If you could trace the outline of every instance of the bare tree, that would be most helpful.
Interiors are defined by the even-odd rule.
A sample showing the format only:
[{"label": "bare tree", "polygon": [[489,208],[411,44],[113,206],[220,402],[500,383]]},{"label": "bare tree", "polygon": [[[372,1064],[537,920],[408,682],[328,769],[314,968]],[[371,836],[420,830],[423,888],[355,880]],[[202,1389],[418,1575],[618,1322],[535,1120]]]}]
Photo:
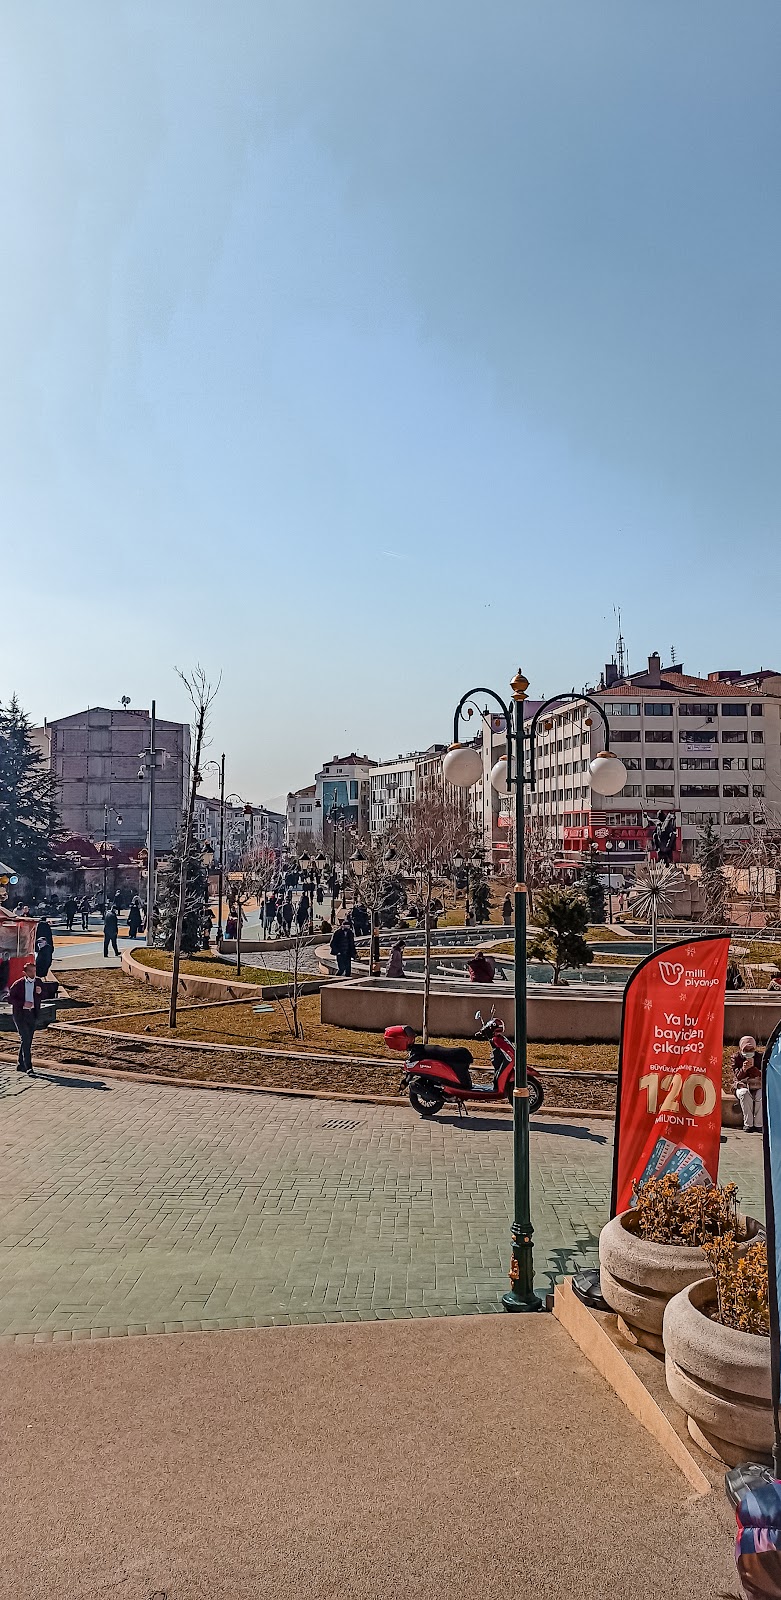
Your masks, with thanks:
[{"label": "bare tree", "polygon": [[219,683],[212,688],[202,668],[198,666],[189,676],[176,669],[188,692],[194,709],[194,745],[191,763],[190,787],[182,851],[178,903],[174,937],[171,992],[169,1011],[169,1028],[175,1028],[177,1017],[177,998],[183,923],[185,914],[187,862],[192,838],[195,803],[198,785],[201,779],[200,764],[209,710],[219,689]]},{"label": "bare tree", "polygon": [[396,864],[397,848],[387,834],[371,834],[356,839],[358,861],[352,860],[350,864],[354,885],[354,899],[359,895],[365,904],[371,920],[371,928],[369,961],[370,975],[378,976],[380,968],[380,908]]},{"label": "bare tree", "polygon": [[413,802],[391,832],[390,842],[395,848],[399,859],[418,880],[424,911],[424,931],[423,1043],[427,1043],[431,972],[431,909],[435,885],[453,872],[453,857],[457,852],[464,856],[468,853],[471,840],[469,813],[442,795],[430,793]]},{"label": "bare tree", "polygon": [[276,865],[274,852],[266,847],[259,846],[244,852],[239,860],[237,868],[230,875],[230,900],[235,910],[237,926],[236,939],[236,972],[238,977],[241,972],[241,933],[244,920],[244,909],[252,899],[259,901],[276,876]]}]

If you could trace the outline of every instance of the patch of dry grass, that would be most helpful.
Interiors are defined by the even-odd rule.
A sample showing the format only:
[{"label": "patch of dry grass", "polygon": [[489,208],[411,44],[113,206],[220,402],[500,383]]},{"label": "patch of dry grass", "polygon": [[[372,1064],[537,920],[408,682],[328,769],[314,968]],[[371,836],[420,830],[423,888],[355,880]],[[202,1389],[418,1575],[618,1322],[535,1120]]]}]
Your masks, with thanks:
[{"label": "patch of dry grass", "polygon": [[[291,981],[290,972],[242,963],[240,979],[235,977],[235,963],[229,964],[205,953],[198,952],[180,959],[180,973],[185,976],[203,977],[246,982],[250,984],[277,984]],[[172,966],[172,954],[167,951],[143,947],[130,951],[135,960],[141,965],[158,970],[171,972]]]}]

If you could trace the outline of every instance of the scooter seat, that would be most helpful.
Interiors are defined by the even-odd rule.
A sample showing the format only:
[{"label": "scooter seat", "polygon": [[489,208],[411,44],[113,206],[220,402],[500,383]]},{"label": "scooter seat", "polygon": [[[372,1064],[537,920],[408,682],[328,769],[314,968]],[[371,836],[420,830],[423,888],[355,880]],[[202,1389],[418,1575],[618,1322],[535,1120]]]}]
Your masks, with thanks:
[{"label": "scooter seat", "polygon": [[410,1060],[435,1060],[453,1066],[454,1068],[471,1066],[473,1059],[472,1053],[466,1047],[445,1047],[430,1045],[412,1045],[409,1051]]}]

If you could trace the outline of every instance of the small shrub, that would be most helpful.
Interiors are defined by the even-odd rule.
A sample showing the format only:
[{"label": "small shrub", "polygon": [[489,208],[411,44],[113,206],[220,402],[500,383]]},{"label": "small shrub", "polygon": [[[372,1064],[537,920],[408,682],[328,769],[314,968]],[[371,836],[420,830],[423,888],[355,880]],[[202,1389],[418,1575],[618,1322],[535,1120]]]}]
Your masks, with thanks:
[{"label": "small shrub", "polygon": [[637,1229],[638,1236],[648,1241],[692,1247],[701,1246],[707,1241],[723,1235],[730,1235],[734,1240],[739,1234],[736,1185],[732,1183],[719,1187],[692,1185],[681,1191],[677,1174],[670,1174],[657,1178],[651,1178],[641,1185],[633,1186],[633,1201],[638,1224]]},{"label": "small shrub", "polygon": [[742,1256],[738,1256],[734,1234],[727,1233],[722,1236],[705,1241],[702,1248],[713,1272],[717,1290],[718,1320],[722,1325],[755,1334],[768,1335],[770,1330],[767,1248],[765,1241],[758,1241],[750,1246]]}]

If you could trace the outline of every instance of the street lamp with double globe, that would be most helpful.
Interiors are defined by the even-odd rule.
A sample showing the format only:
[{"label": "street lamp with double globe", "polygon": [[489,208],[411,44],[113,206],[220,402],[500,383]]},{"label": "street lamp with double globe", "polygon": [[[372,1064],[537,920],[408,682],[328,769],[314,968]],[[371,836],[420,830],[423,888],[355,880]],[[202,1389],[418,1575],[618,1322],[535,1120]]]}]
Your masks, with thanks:
[{"label": "street lamp with double globe", "polygon": [[[513,1104],[513,1160],[514,1208],[511,1235],[510,1289],[502,1298],[506,1311],[537,1311],[542,1304],[534,1289],[533,1256],[533,1231],[530,1212],[529,1120],[527,1069],[526,900],[524,830],[524,728],[523,707],[529,682],[519,670],[511,683],[512,698],[508,706],[493,689],[474,688],[460,699],[454,715],[453,742],[443,761],[443,778],[455,787],[469,789],[482,777],[482,755],[474,746],[459,743],[459,723],[465,704],[477,695],[491,697],[500,707],[505,724],[507,755],[496,762],[491,771],[491,785],[501,794],[514,794],[515,858],[514,913],[515,1078]],[[617,795],[627,779],[625,764],[609,751],[609,724],[600,703],[573,690],[547,699],[532,718],[529,733],[530,759],[529,787],[535,788],[535,740],[539,719],[548,707],[563,700],[586,701],[597,710],[605,730],[605,747],[589,763],[590,787],[600,795]]]}]

